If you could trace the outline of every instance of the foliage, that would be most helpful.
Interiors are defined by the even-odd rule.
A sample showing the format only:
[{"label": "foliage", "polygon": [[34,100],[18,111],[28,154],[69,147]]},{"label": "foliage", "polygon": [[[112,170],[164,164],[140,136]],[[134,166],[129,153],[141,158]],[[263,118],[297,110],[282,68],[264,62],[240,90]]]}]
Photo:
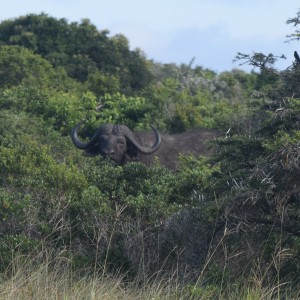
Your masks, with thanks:
[{"label": "foliage", "polygon": [[48,79],[50,75],[50,73],[53,77],[53,72],[51,64],[37,55],[30,51],[22,47],[18,46],[0,46],[0,86],[4,87],[8,87],[15,86],[21,83],[24,78],[33,78],[33,79],[41,82]]},{"label": "foliage", "polygon": [[[273,83],[269,81],[259,96],[263,100],[256,104],[257,113],[253,118],[258,126],[253,126],[250,134],[236,135],[229,136],[223,141],[218,142],[216,161],[220,162],[220,171],[222,175],[215,185],[215,192],[218,197],[223,199],[222,219],[227,235],[224,239],[221,231],[217,234],[227,250],[218,252],[215,259],[223,261],[235,253],[244,253],[227,263],[226,269],[236,276],[234,265],[239,264],[247,258],[250,263],[245,268],[245,272],[262,265],[267,266],[262,282],[267,282],[275,277],[280,281],[285,280],[295,280],[299,264],[297,256],[299,252],[299,227],[299,186],[298,182],[299,174],[299,124],[299,101],[297,84],[299,80],[297,63],[292,67],[280,72],[273,67],[274,60],[268,62],[272,65],[260,64],[265,57],[256,54],[252,56],[244,55],[243,58],[248,57],[251,65],[255,60],[262,69],[262,75],[267,75],[276,79]],[[251,245],[251,251],[247,245]]]},{"label": "foliage", "polygon": [[236,101],[226,98],[221,94],[213,93],[208,89],[199,88],[192,93],[188,88],[182,89],[179,81],[171,78],[152,85],[144,94],[152,108],[147,115],[147,119],[149,123],[157,124],[158,127],[170,132],[182,132],[197,127],[227,129],[232,126],[238,127],[237,120],[235,125],[234,119],[237,114],[242,115],[247,109],[245,103]]},{"label": "foliage", "polygon": [[86,82],[88,89],[94,93],[97,97],[102,97],[107,94],[116,94],[119,92],[120,88],[120,80],[118,76],[108,74],[104,74],[99,71],[90,74],[89,75]]},{"label": "foliage", "polygon": [[[39,238],[46,238],[49,244],[59,246],[69,247],[73,253],[75,264],[91,263],[99,257],[97,264],[101,265],[106,256],[106,249],[121,249],[112,258],[111,264],[116,264],[117,255],[123,257],[122,261],[117,263],[116,268],[120,268],[125,259],[127,234],[123,233],[125,224],[130,224],[134,220],[139,223],[142,228],[155,227],[159,228],[163,221],[177,211],[199,205],[195,192],[199,188],[203,189],[211,184],[207,179],[215,168],[210,169],[201,163],[192,171],[183,163],[181,171],[177,174],[158,166],[149,168],[139,163],[134,163],[121,167],[117,167],[108,162],[101,160],[95,165],[91,165],[87,162],[82,166],[82,170],[78,169],[69,155],[69,159],[62,162],[58,161],[62,154],[56,154],[56,150],[32,140],[29,134],[23,134],[8,142],[4,137],[0,149],[0,166],[3,171],[1,178],[1,207],[0,211],[1,223],[1,234],[11,241],[3,240],[1,244],[2,253],[6,253],[8,249],[12,248],[23,253],[29,252],[32,243],[38,243]],[[100,244],[96,243],[95,232],[108,238],[109,231],[103,230],[102,226],[106,227],[116,221],[113,233],[118,239],[113,239],[110,245],[104,239]],[[3,257],[3,267],[9,263],[9,259]],[[81,250],[72,249],[78,244],[83,245]],[[70,236],[78,241],[70,244]],[[18,242],[13,242],[12,237],[18,237]],[[85,242],[91,239],[92,245]]]},{"label": "foliage", "polygon": [[137,128],[145,128],[145,115],[151,108],[147,104],[145,98],[137,96],[131,96],[127,97],[119,93],[114,94],[105,94],[105,95],[98,104],[99,109],[98,110],[99,112],[97,120],[98,124],[110,123],[119,124],[126,124],[130,128],[134,129]]},{"label": "foliage", "polygon": [[120,82],[120,87],[123,93],[131,93],[147,86],[152,77],[148,70],[146,61],[142,53],[137,50],[130,50],[128,40],[120,34],[109,39],[107,30],[100,31],[87,19],[83,19],[79,24],[75,22],[69,24],[66,19],[60,19],[58,20],[43,13],[39,15],[32,14],[12,20],[3,21],[0,25],[0,45],[18,45],[29,49],[47,59],[54,67],[59,66],[64,68],[70,77],[83,82],[87,80],[89,76],[95,73],[108,74],[117,78]]},{"label": "foliage", "polygon": [[[43,243],[61,253],[66,253],[65,259],[75,268],[93,268],[94,273],[124,272],[127,280],[144,276],[177,274],[181,284],[187,283],[185,292],[192,298],[221,293],[220,288],[239,278],[248,279],[253,270],[261,274],[260,288],[277,279],[278,286],[286,280],[297,283],[300,268],[299,255],[299,132],[300,116],[299,64],[295,63],[287,70],[277,71],[273,64],[278,56],[258,53],[252,55],[238,54],[238,58],[261,68],[259,73],[236,70],[219,74],[193,65],[193,59],[188,65],[161,64],[146,60],[141,50],[130,50],[128,40],[122,34],[110,38],[107,31],[100,31],[86,18],[79,23],[70,23],[41,14],[5,21],[0,24],[0,173],[0,255],[2,271],[11,264],[13,255],[18,252],[23,258],[34,248],[40,252]],[[135,162],[120,167],[99,157],[92,159],[79,156],[69,137],[70,129],[82,119],[86,122],[85,131],[89,137],[100,124],[109,123],[124,124],[135,130],[144,129],[153,123],[160,131],[179,132],[197,127],[214,128],[226,131],[226,135],[212,143],[211,157],[182,156],[179,170],[173,172],[160,166],[158,162],[150,168]],[[298,25],[298,19],[290,19],[291,23]],[[205,276],[205,286],[198,284]]]}]

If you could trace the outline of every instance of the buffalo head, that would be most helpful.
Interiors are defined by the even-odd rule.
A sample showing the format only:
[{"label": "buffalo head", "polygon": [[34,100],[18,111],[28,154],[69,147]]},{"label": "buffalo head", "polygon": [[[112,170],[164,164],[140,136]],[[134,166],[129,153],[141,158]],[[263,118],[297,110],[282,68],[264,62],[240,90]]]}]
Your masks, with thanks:
[{"label": "buffalo head", "polygon": [[100,126],[89,141],[85,143],[80,140],[78,136],[78,131],[83,122],[79,122],[72,130],[71,137],[74,144],[77,148],[84,150],[84,155],[91,156],[101,155],[105,158],[109,158],[120,164],[126,162],[128,157],[132,158],[138,156],[139,153],[148,155],[157,151],[161,142],[161,137],[159,133],[155,128],[151,126],[155,135],[155,141],[152,147],[142,145],[135,135],[127,126],[107,124]]}]

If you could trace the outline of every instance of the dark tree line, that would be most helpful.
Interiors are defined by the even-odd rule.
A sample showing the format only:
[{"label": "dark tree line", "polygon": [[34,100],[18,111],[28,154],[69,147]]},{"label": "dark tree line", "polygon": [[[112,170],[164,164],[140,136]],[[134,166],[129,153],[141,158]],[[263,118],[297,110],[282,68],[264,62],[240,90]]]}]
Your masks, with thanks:
[{"label": "dark tree line", "polygon": [[112,75],[119,78],[121,91],[128,94],[132,93],[147,86],[153,77],[147,67],[147,62],[143,54],[138,50],[130,50],[128,41],[126,37],[122,35],[117,35],[109,38],[109,30],[104,30],[100,31],[87,19],[83,19],[80,23],[74,22],[69,24],[66,19],[56,19],[45,14],[36,15],[32,14],[19,18],[5,21],[0,24],[0,45],[19,45],[27,48],[47,59],[54,66],[60,66],[66,69],[69,76],[83,82],[98,71],[105,75]]}]

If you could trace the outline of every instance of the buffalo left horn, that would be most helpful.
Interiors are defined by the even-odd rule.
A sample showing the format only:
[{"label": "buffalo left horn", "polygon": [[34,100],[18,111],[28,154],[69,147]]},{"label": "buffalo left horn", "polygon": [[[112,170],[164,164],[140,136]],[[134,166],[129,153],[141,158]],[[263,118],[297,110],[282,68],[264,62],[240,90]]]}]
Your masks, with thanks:
[{"label": "buffalo left horn", "polygon": [[[89,141],[85,143],[80,140],[78,136],[78,131],[80,127],[84,122],[85,121],[81,121],[72,129],[71,133],[71,137],[74,144],[77,148],[84,150],[88,148],[90,146],[95,144],[98,140],[98,138],[103,132],[106,128],[104,130],[103,126],[98,128],[97,130]],[[114,125],[108,124],[104,127],[108,127],[108,126],[112,127]]]}]

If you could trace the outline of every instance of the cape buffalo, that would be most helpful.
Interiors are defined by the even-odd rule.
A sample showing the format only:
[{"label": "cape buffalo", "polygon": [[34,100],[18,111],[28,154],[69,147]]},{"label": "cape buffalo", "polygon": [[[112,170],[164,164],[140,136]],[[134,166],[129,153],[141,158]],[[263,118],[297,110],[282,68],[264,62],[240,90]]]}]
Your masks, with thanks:
[{"label": "cape buffalo", "polygon": [[98,154],[111,159],[121,165],[131,161],[139,161],[147,165],[151,165],[157,158],[162,165],[174,170],[177,169],[179,154],[195,154],[193,155],[207,154],[208,150],[206,146],[206,141],[211,140],[219,135],[218,130],[208,129],[195,129],[187,132],[176,134],[161,134],[151,125],[153,132],[142,131],[140,132],[132,132],[127,126],[107,124],[100,126],[95,132],[91,139],[86,143],[81,141],[78,136],[79,129],[83,122],[80,122],[72,129],[71,136],[73,142],[76,147],[83,150],[85,156],[96,156]]}]

